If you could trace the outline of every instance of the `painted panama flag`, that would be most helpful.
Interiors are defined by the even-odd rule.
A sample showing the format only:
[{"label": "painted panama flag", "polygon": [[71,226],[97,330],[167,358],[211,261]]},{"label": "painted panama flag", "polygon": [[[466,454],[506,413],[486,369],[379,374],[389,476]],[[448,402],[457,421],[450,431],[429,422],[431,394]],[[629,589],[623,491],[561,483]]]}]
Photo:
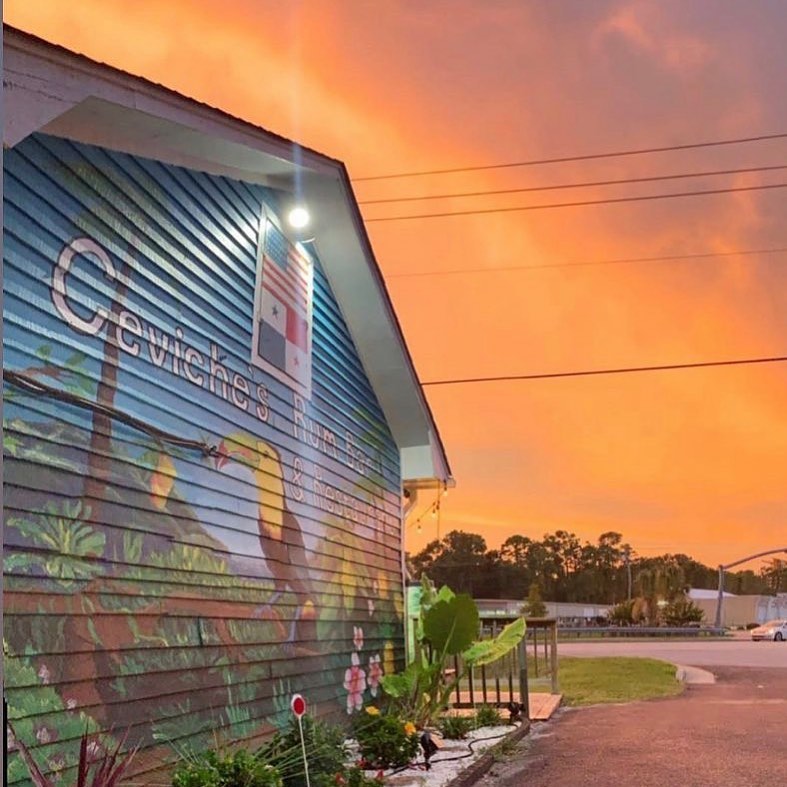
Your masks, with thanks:
[{"label": "painted panama flag", "polygon": [[313,274],[311,262],[295,245],[291,243],[267,216],[263,215],[258,254],[255,294],[254,325],[252,345],[252,363],[307,398],[311,397],[312,294],[313,290]]}]

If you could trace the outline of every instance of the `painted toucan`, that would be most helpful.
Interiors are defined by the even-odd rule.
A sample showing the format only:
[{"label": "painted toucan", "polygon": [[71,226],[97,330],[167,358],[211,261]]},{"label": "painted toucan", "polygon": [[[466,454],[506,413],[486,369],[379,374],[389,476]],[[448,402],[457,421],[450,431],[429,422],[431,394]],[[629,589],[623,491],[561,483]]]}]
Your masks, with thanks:
[{"label": "painted toucan", "polygon": [[298,608],[290,630],[289,642],[294,642],[298,633],[298,640],[313,639],[314,633],[306,626],[315,622],[314,594],[310,583],[308,563],[300,523],[288,508],[285,496],[282,463],[278,451],[267,443],[245,433],[235,433],[224,438],[218,447],[215,459],[217,468],[221,469],[229,461],[235,461],[250,468],[255,477],[257,489],[257,521],[261,549],[274,582],[275,592],[267,604],[256,611],[254,615],[263,616],[272,612],[274,603],[289,588],[297,598]]},{"label": "painted toucan", "polygon": [[166,506],[168,499],[174,485],[175,478],[177,474],[175,466],[170,456],[162,451],[158,454],[155,470],[151,473],[150,482],[150,499],[154,506],[160,510]]}]

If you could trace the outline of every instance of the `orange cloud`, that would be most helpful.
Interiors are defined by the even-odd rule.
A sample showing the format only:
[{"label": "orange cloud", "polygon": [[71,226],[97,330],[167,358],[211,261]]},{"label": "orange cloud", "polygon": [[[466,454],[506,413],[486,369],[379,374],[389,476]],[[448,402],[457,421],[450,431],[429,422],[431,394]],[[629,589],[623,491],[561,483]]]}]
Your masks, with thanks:
[{"label": "orange cloud", "polygon": [[[744,7],[717,14],[696,4],[619,2],[560,4],[394,3],[137,2],[132,17],[121,0],[83,0],[79,3],[10,1],[5,4],[5,20],[44,37],[162,83],[344,160],[352,176],[480,164],[723,138],[785,128],[784,55],[777,25]],[[592,208],[493,214],[367,225],[420,374],[426,380],[784,354],[787,332],[783,255],[422,277],[399,274],[785,246],[784,193],[775,190]],[[604,530],[618,530],[642,552],[683,551],[714,564],[784,540],[787,503],[782,471],[787,459],[787,370],[775,365],[427,389],[460,486],[443,501],[441,532],[456,528],[482,533],[492,547],[514,532],[536,537],[561,526],[591,540]],[[358,199],[487,190],[780,163],[785,144],[774,143],[396,181],[357,182]],[[779,181],[777,175],[693,179],[679,188],[662,184],[364,207],[365,217],[643,194]],[[427,519],[420,535],[408,528],[408,548],[416,550],[435,535],[436,523]]]}]

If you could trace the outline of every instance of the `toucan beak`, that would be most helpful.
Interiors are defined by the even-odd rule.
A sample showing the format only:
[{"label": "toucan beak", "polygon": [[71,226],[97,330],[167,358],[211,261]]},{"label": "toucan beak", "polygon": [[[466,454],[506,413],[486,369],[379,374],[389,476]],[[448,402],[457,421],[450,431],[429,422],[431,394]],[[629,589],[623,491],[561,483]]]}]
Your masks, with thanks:
[{"label": "toucan beak", "polygon": [[219,445],[217,450],[214,456],[215,466],[217,470],[221,470],[226,465],[229,460],[229,454],[223,440]]}]

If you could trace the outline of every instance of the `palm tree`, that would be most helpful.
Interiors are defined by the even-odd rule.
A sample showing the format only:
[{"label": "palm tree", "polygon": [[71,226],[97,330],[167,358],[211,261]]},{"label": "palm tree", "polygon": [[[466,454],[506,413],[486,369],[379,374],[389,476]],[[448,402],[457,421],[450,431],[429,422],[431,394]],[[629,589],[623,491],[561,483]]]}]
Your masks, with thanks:
[{"label": "palm tree", "polygon": [[638,573],[636,583],[639,595],[643,599],[646,609],[645,613],[648,625],[657,625],[659,616],[659,602],[663,601],[669,603],[685,595],[685,579],[682,568],[673,562],[659,562],[649,568],[644,568]]}]

